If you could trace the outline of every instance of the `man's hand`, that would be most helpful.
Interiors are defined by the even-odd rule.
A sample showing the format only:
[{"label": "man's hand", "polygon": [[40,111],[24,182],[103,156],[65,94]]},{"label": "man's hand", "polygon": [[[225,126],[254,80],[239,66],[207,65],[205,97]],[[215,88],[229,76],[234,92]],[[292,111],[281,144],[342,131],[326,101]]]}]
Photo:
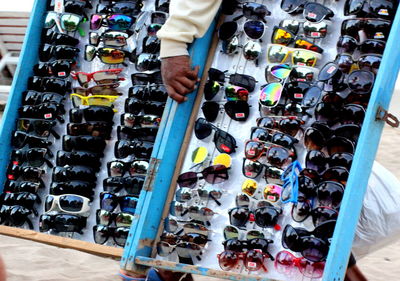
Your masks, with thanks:
[{"label": "man's hand", "polygon": [[170,97],[179,103],[187,100],[186,94],[192,92],[195,88],[198,81],[198,76],[199,66],[197,66],[193,69],[191,69],[189,56],[175,56],[177,57],[162,58],[161,71],[163,81]]}]

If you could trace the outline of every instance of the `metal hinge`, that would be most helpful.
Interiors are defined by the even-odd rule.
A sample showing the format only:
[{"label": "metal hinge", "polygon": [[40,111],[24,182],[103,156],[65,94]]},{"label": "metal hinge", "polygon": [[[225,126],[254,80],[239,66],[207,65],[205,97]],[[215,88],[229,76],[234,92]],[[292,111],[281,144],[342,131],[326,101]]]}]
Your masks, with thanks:
[{"label": "metal hinge", "polygon": [[396,128],[400,126],[400,122],[398,118],[383,108],[384,107],[379,106],[377,112],[376,116],[376,120],[380,120],[384,121],[389,125],[392,127]]},{"label": "metal hinge", "polygon": [[150,160],[149,167],[149,171],[147,175],[146,179],[143,185],[143,190],[148,191],[152,191],[155,178],[156,177],[161,160],[156,158],[151,158]]}]

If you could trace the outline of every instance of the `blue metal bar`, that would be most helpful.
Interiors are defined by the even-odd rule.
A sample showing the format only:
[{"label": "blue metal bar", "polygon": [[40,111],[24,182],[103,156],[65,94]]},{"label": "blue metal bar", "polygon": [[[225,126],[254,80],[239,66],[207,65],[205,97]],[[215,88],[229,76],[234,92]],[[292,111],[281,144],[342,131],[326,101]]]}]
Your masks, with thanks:
[{"label": "blue metal bar", "polygon": [[0,192],[2,192],[6,178],[6,170],[9,163],[11,150],[10,140],[13,130],[15,130],[16,120],[18,116],[18,108],[20,107],[21,103],[22,92],[26,90],[28,78],[33,75],[33,67],[38,61],[38,52],[40,44],[43,21],[43,17],[46,10],[47,1],[36,0],[34,4],[27,31],[21,51],[20,58],[15,74],[11,89],[0,126]]},{"label": "blue metal bar", "polygon": [[[140,212],[133,223],[124,251],[121,263],[121,268],[138,272],[144,271],[135,264],[133,259],[137,256],[151,257],[153,243],[156,237],[161,219],[172,178],[174,174],[176,162],[178,158],[196,97],[197,91],[187,96],[189,100],[179,105],[171,100],[168,101],[164,114],[163,119],[166,123],[157,139],[158,143],[153,152],[152,158],[159,159],[159,166],[150,190],[145,194],[145,197],[141,204]],[[203,73],[205,64],[216,23],[214,20],[204,37],[195,41],[190,48],[190,52],[193,64],[200,66],[200,73]]]},{"label": "blue metal bar", "polygon": [[384,122],[376,122],[376,115],[378,107],[388,108],[400,67],[400,51],[398,47],[398,42],[400,42],[400,7],[396,15],[389,38],[386,45],[387,47],[384,54],[374,87],[358,143],[342,203],[338,220],[336,226],[327,261],[323,278],[324,281],[336,281],[343,280],[347,265],[354,237],[357,224],[361,210],[364,196],[372,166],[375,158],[384,124]]}]

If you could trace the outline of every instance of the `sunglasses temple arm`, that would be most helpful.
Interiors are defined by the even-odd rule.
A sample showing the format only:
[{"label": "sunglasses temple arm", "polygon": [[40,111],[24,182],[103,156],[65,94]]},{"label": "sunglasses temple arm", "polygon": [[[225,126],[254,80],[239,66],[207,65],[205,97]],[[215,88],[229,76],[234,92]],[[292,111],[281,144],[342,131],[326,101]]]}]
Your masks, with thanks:
[{"label": "sunglasses temple arm", "polygon": [[222,205],[220,201],[218,201],[210,192],[209,195],[215,202],[218,206],[221,206]]},{"label": "sunglasses temple arm", "polygon": [[45,163],[47,164],[49,168],[53,168],[54,166],[49,159],[45,158],[44,159]]},{"label": "sunglasses temple arm", "polygon": [[55,130],[51,129],[50,132],[56,139],[60,139],[60,136]]},{"label": "sunglasses temple arm", "polygon": [[243,13],[242,15],[240,15],[232,19],[232,21],[236,21],[242,18],[243,17],[244,17]]},{"label": "sunglasses temple arm", "polygon": [[26,222],[27,222],[30,229],[34,229],[34,227],[32,221],[28,218],[26,218]]}]

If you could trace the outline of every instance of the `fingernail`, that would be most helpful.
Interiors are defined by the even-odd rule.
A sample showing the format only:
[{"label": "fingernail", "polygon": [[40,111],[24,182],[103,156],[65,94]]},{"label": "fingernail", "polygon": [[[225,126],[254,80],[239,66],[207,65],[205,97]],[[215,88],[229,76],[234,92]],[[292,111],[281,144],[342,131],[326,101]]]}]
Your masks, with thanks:
[{"label": "fingernail", "polygon": [[186,97],[184,97],[184,101],[187,101],[189,99]]}]

